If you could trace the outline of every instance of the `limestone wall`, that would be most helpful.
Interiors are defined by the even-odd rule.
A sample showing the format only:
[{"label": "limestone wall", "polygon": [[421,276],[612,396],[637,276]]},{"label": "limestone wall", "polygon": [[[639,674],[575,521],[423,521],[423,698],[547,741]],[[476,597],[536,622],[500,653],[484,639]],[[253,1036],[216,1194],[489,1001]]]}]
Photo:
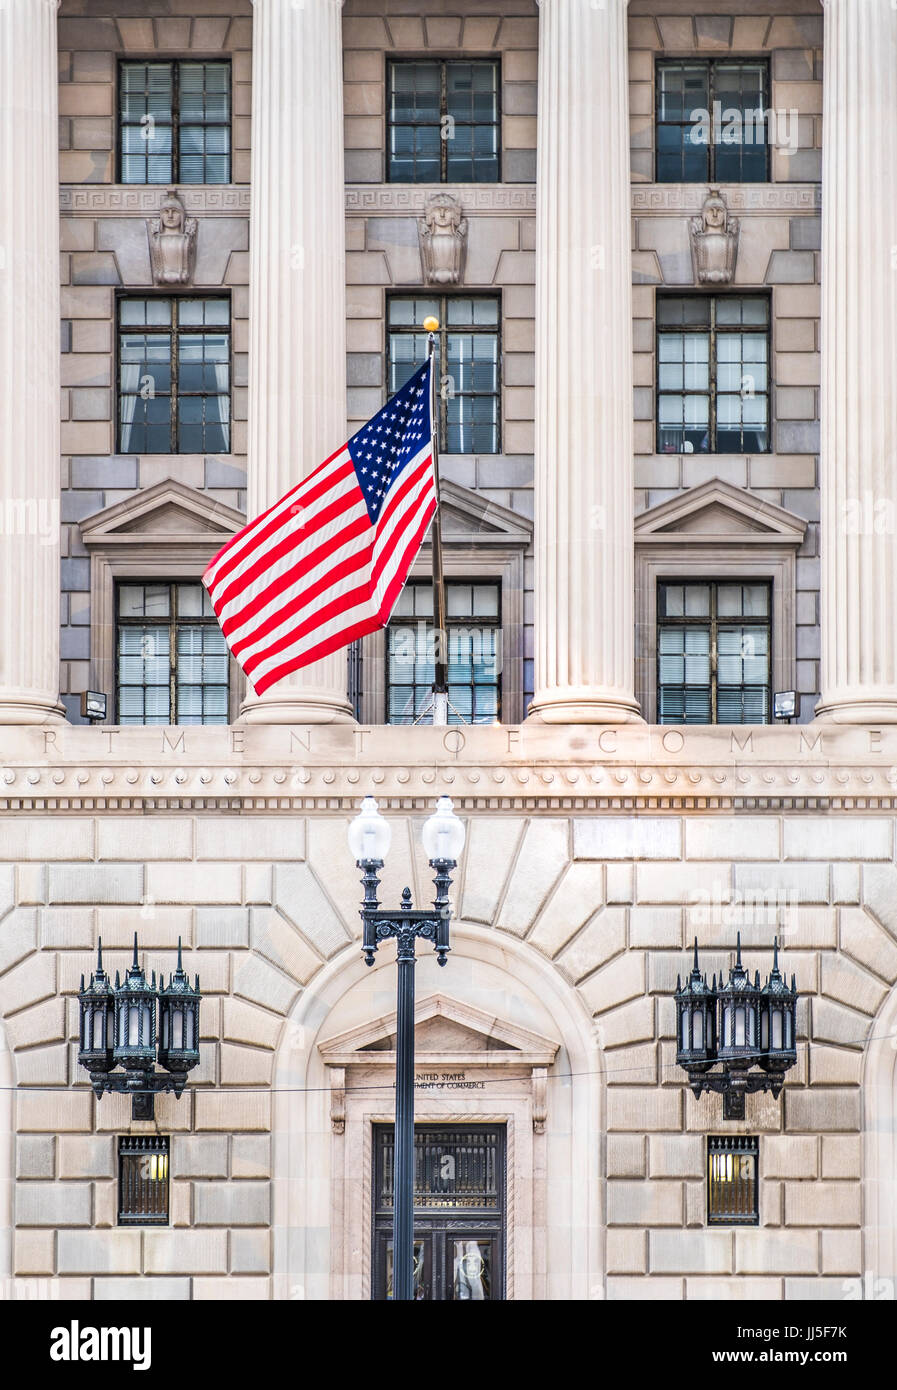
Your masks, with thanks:
[{"label": "limestone wall", "polygon": [[[305,1272],[273,1260],[271,1243],[272,1081],[288,1047],[310,1056],[325,1036],[333,972],[358,959],[357,879],[344,832],[356,798],[345,778],[378,788],[394,833],[381,896],[388,904],[409,884],[418,903],[426,902],[430,877],[418,842],[421,822],[437,790],[451,791],[468,820],[468,839],[454,892],[458,945],[438,983],[450,996],[479,970],[466,939],[471,933],[506,948],[507,992],[512,997],[516,952],[533,978],[568,1001],[569,1020],[592,1019],[590,1060],[601,1101],[576,1113],[588,1132],[606,1226],[594,1297],[739,1297],[853,1297],[865,1270],[894,1274],[863,1251],[862,1228],[876,1204],[872,1169],[863,1195],[862,1144],[869,1156],[893,1125],[886,1093],[862,1086],[867,1042],[888,1025],[897,973],[895,818],[888,751],[860,754],[865,731],[832,736],[826,756],[796,754],[798,730],[773,730],[757,756],[701,747],[699,778],[687,753],[639,767],[642,791],[621,792],[632,765],[622,756],[590,764],[585,747],[552,763],[536,750],[499,757],[507,731],[485,731],[476,757],[437,754],[434,732],[420,730],[415,763],[385,762],[382,736],[368,733],[356,763],[309,752],[298,762],[270,760],[271,740],[292,733],[257,730],[258,747],[233,753],[230,766],[209,756],[213,731],[130,774],[133,741],[107,766],[85,758],[87,730],[63,759],[16,759],[5,769],[0,1000],[16,1078],[17,1276],[61,1276],[66,1297],[144,1290],[120,1281],[151,1275],[168,1297],[268,1297],[273,1273],[302,1284]],[[94,1100],[76,1064],[77,988],[102,934],[109,969],[124,969],[135,927],[147,969],[170,970],[179,934],[203,988],[203,1063],[182,1099],[157,1101],[158,1131],[172,1135],[172,1224],[169,1230],[116,1230],[113,1135],[154,1129],[131,1120],[125,1099]],[[748,967],[767,973],[775,933],[800,990],[798,1060],[780,1101],[750,1096],[745,1122],[723,1124],[720,1097],[693,1100],[675,1063],[673,988],[697,934],[708,972],[726,970],[740,929]],[[703,1136],[722,1132],[760,1135],[760,1227],[706,1230]],[[565,1168],[569,1129],[552,1130],[552,1094],[571,1067],[562,1049],[548,1080],[549,1179]],[[749,793],[733,803],[705,792],[715,766],[719,783],[738,778]],[[587,1272],[554,1262],[559,1288]],[[383,957],[381,996],[390,999],[393,965]],[[327,1184],[318,1168],[288,1178]],[[324,744],[360,735],[317,733]],[[579,1219],[559,1207],[551,1225]],[[645,778],[655,783],[654,808],[648,806]]]}]

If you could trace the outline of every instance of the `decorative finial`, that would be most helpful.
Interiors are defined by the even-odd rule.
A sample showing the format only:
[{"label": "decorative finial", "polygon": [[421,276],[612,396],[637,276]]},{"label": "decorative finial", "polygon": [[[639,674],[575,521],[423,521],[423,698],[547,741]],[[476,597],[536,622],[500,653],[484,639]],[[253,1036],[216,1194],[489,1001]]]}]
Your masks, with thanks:
[{"label": "decorative finial", "polygon": [[138,951],[138,944],[137,933],[135,930],[134,937],[133,966],[133,969],[139,970]]}]

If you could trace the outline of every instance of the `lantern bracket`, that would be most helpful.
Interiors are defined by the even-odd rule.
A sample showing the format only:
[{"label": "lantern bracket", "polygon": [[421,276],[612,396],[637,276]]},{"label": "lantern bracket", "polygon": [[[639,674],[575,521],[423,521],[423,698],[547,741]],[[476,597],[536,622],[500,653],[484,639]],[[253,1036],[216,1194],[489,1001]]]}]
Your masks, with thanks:
[{"label": "lantern bracket", "polygon": [[99,1100],[106,1093],[128,1094],[132,1098],[132,1120],[153,1120],[155,1116],[155,1095],[161,1093],[173,1093],[178,1100],[186,1086],[187,1076],[182,1074],[140,1072],[120,1073],[108,1073],[90,1072],[91,1087]]}]

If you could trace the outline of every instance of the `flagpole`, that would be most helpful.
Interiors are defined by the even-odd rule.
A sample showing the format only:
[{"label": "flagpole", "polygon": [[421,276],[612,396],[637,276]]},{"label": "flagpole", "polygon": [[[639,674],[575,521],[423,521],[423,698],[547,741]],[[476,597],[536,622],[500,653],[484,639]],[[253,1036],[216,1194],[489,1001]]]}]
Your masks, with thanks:
[{"label": "flagpole", "polygon": [[429,315],[422,324],[428,333],[428,359],[430,363],[430,405],[432,456],[437,505],[432,528],[432,565],[436,645],[435,660],[435,677],[432,689],[433,697],[433,726],[446,726],[448,722],[447,635],[446,601],[441,530],[441,507],[439,489],[437,390],[435,368],[436,333],[439,327],[438,319]]}]

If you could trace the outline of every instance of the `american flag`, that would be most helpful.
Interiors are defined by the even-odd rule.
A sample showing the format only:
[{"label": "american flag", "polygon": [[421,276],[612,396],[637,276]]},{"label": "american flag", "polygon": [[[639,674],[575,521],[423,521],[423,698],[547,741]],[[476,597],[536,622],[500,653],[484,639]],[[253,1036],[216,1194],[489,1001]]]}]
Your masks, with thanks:
[{"label": "american flag", "polygon": [[213,559],[202,577],[229,648],[259,694],[291,672],[302,668],[386,624],[437,508],[432,437],[429,361],[343,446],[275,504],[239,532]]}]

